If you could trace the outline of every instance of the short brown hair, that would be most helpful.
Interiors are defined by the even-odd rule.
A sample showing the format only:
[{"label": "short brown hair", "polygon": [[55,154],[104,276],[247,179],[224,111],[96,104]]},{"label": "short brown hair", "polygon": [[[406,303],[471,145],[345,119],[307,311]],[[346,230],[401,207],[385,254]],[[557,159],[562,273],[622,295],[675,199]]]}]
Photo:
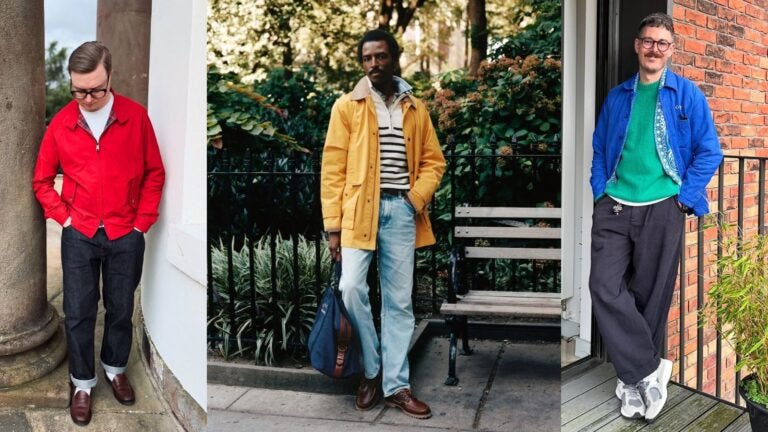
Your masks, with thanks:
[{"label": "short brown hair", "polygon": [[638,35],[639,37],[642,31],[645,27],[662,27],[669,31],[673,37],[675,34],[673,21],[671,17],[665,13],[657,12],[649,15],[642,19],[638,27]]},{"label": "short brown hair", "polygon": [[107,47],[96,41],[92,41],[84,43],[75,49],[69,57],[68,66],[68,73],[90,73],[97,69],[99,64],[103,64],[107,74],[111,74],[111,54]]}]

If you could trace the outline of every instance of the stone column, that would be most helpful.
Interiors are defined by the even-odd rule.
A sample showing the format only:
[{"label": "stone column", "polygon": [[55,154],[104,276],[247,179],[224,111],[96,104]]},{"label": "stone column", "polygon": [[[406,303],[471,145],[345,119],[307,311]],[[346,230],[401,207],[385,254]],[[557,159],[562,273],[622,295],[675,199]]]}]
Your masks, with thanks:
[{"label": "stone column", "polygon": [[64,359],[66,348],[58,314],[47,300],[46,273],[46,228],[41,209],[34,196],[31,185],[32,174],[45,125],[43,0],[3,0],[0,4],[0,28],[11,29],[0,36],[0,132],[0,241],[0,388],[12,387],[38,378],[53,370]]},{"label": "stone column", "polygon": [[117,92],[147,106],[150,37],[151,23],[151,0],[98,0],[97,7],[97,39],[108,47],[112,55],[112,66],[113,72],[112,85]]}]

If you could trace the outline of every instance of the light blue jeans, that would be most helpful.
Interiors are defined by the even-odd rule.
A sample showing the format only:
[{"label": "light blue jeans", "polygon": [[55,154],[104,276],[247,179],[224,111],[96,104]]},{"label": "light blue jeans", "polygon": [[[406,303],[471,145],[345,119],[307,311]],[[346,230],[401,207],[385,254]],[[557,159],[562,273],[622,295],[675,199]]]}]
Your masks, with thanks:
[{"label": "light blue jeans", "polygon": [[342,273],[339,286],[344,303],[360,341],[366,378],[375,378],[382,369],[382,385],[384,396],[389,396],[402,389],[410,389],[409,376],[408,349],[415,325],[411,298],[415,249],[415,210],[403,197],[381,195],[377,240],[378,259],[381,293],[381,343],[374,326],[369,299],[369,289],[366,278],[374,251],[342,247]]}]

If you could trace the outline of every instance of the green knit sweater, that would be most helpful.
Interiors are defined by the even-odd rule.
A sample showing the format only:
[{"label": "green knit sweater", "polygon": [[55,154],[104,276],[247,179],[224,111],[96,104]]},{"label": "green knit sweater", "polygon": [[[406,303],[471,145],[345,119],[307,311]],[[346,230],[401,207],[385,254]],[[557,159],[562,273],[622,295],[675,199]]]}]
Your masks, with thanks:
[{"label": "green knit sweater", "polygon": [[639,83],[628,126],[626,139],[616,171],[617,182],[608,182],[605,193],[624,202],[641,204],[659,200],[679,194],[679,187],[664,171],[655,145],[654,134],[654,118],[659,87],[659,81],[649,84]]}]

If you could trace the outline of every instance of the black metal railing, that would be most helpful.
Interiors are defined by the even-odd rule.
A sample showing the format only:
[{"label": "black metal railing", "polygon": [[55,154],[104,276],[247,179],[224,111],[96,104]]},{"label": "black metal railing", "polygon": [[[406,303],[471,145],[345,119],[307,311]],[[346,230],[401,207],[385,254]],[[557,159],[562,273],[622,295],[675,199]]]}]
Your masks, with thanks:
[{"label": "black metal railing", "polygon": [[[716,207],[711,205],[713,216],[688,219],[690,223],[685,231],[689,234],[696,232],[695,241],[684,241],[680,264],[679,287],[679,320],[678,327],[679,341],[677,357],[680,361],[677,382],[686,384],[686,352],[690,346],[686,336],[686,329],[699,323],[687,321],[686,316],[689,302],[696,301],[697,318],[701,313],[705,303],[705,293],[707,284],[717,278],[715,264],[710,256],[713,248],[718,260],[723,256],[724,224],[734,224],[737,229],[739,243],[746,236],[765,233],[765,200],[766,162],[768,158],[751,156],[726,155],[716,175],[717,189],[711,192],[716,193]],[[723,350],[723,339],[718,332],[715,336],[714,396],[741,403],[737,388],[740,378],[739,370],[735,370],[733,394],[724,395],[722,385],[725,379],[722,363],[729,354]],[[705,380],[705,363],[709,357],[705,358],[705,344],[713,342],[707,340],[707,334],[714,330],[706,326],[696,326],[696,390],[708,393],[712,384],[711,380]],[[692,273],[686,267],[686,258],[692,258],[689,252],[694,246],[696,251],[695,286],[695,295],[691,295],[687,290],[692,287],[687,278]],[[755,207],[757,211],[750,212],[752,216],[747,217],[746,210]],[[735,365],[739,360],[732,356]],[[713,203],[715,197],[710,196],[710,202]],[[751,190],[750,194],[746,193],[747,187]]]},{"label": "black metal railing", "polygon": [[[240,344],[254,349],[257,344],[264,343],[263,330],[270,329],[277,345],[286,350],[303,346],[304,339],[300,333],[283,338],[281,329],[289,324],[308,330],[314,315],[314,305],[308,305],[307,298],[317,301],[331,271],[323,235],[319,190],[321,152],[285,154],[277,150],[255,151],[247,149],[231,155],[226,148],[209,151],[209,183],[208,314],[209,318],[208,339],[210,343],[231,343],[235,336]],[[416,256],[413,297],[415,312],[420,319],[437,313],[444,298],[448,275],[449,255],[453,244],[454,210],[457,205],[508,206],[531,206],[545,202],[560,207],[561,162],[559,137],[545,137],[523,151],[516,145],[497,145],[495,140],[480,146],[472,140],[462,144],[448,138],[445,148],[447,167],[441,187],[430,206],[432,223],[437,241],[436,245],[418,250]],[[368,277],[372,310],[377,326],[380,307],[380,295],[375,260]],[[498,284],[499,276],[494,260],[488,260],[484,283],[495,289],[506,289]],[[532,281],[533,289],[558,289]],[[313,250],[313,257],[307,258],[307,249]],[[268,278],[265,274],[265,265],[269,267]]]}]

